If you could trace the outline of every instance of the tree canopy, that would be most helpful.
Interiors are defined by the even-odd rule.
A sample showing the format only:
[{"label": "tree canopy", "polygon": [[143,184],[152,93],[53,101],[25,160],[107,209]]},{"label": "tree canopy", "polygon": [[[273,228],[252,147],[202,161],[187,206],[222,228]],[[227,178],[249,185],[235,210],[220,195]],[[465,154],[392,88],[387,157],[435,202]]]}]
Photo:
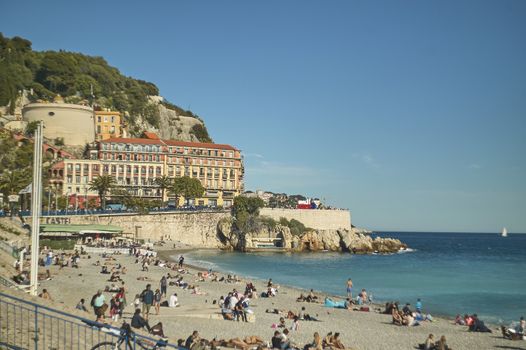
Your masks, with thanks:
[{"label": "tree canopy", "polygon": [[[104,58],[90,56],[79,53],[63,51],[33,51],[30,41],[19,37],[7,38],[0,33],[0,106],[9,106],[10,113],[14,112],[15,102],[19,91],[24,90],[33,91],[32,95],[28,96],[31,101],[41,100],[50,101],[59,93],[67,102],[78,103],[84,100],[101,107],[119,111],[125,115],[129,115],[130,130],[142,131],[135,122],[138,115],[143,116],[152,126],[159,128],[160,117],[158,108],[149,100],[148,96],[159,95],[159,89],[155,84],[146,81],[125,76],[116,68],[109,65]],[[200,119],[197,115],[168,102],[163,102],[165,107],[176,111],[178,115],[192,117]],[[191,131],[201,142],[208,142],[209,138],[206,128],[202,127]]]}]

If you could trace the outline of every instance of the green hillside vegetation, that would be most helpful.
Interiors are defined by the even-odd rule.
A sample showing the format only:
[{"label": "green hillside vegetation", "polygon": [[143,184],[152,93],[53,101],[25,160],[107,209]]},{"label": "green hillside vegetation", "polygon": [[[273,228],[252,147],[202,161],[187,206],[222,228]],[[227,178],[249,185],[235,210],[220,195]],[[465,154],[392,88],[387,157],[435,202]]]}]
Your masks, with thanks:
[{"label": "green hillside vegetation", "polygon": [[[122,75],[117,68],[109,66],[104,58],[88,56],[83,54],[63,51],[48,51],[38,52],[32,50],[31,42],[20,37],[6,38],[0,32],[0,106],[9,106],[10,113],[14,112],[16,98],[22,90],[30,90],[34,92],[27,97],[33,102],[38,100],[51,101],[58,93],[64,98],[65,102],[76,103],[84,101],[100,107],[129,113],[128,123],[130,131],[137,135],[143,131],[136,127],[136,119],[140,114],[150,124],[154,127],[159,128],[159,110],[156,104],[150,103],[148,95],[159,95],[159,90],[155,84]],[[169,102],[163,102],[164,107],[175,111],[180,115],[201,119],[190,111],[185,110]],[[204,142],[211,141],[205,128],[191,132],[200,140]]]}]

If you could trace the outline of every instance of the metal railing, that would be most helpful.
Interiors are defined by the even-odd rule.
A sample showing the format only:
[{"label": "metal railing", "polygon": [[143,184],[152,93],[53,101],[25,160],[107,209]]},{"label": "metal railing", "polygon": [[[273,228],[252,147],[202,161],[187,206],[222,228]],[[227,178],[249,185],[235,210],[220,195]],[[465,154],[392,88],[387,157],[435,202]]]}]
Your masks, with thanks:
[{"label": "metal railing", "polygon": [[[91,349],[101,343],[116,343],[119,338],[120,329],[61,311],[0,292],[0,349],[72,349]],[[130,346],[125,341],[121,344],[120,349],[150,349],[159,341],[149,337],[134,334],[129,338]],[[178,349],[177,345],[165,344],[166,349]]]},{"label": "metal railing", "polygon": [[[76,209],[78,210],[71,209],[66,210],[42,210],[42,216],[59,216],[90,215],[100,215],[123,214],[140,214],[139,210],[127,209],[103,210],[99,209],[95,210]],[[183,212],[222,212],[229,211],[230,208],[203,206],[188,206],[184,207],[151,208],[147,212],[151,214],[158,213]],[[28,209],[23,211],[20,211],[16,214],[24,217],[31,216],[31,212]],[[10,214],[0,213],[0,217],[6,217]]]}]

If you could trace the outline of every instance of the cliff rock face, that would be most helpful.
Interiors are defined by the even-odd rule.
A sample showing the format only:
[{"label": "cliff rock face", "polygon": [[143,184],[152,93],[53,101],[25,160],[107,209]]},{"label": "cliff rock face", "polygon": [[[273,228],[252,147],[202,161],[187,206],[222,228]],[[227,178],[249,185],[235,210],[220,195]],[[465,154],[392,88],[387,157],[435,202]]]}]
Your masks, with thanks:
[{"label": "cliff rock face", "polygon": [[175,111],[167,108],[163,105],[159,103],[152,97],[150,97],[151,103],[157,104],[157,108],[159,113],[159,127],[157,128],[149,124],[142,116],[138,116],[136,122],[135,122],[139,129],[154,132],[162,139],[169,139],[193,142],[200,142],[191,131],[195,125],[200,125],[204,127],[204,123],[196,118],[180,115]]},{"label": "cliff rock face", "polygon": [[244,251],[256,249],[260,243],[273,244],[277,239],[280,243],[280,247],[291,251],[293,244],[293,238],[288,227],[280,225],[276,225],[275,227],[263,226],[256,231],[252,232],[244,233],[237,231],[232,224],[232,219],[227,220],[222,220],[218,225],[218,236],[224,245],[223,249],[230,250],[235,250]]},{"label": "cliff rock face", "polygon": [[234,232],[231,221],[227,222],[221,222],[218,226],[219,237],[225,246],[225,249],[244,251],[250,250],[258,248],[258,243],[265,242],[273,243],[272,238],[279,238],[283,241],[283,246],[286,250],[299,252],[306,251],[324,251],[349,252],[354,254],[389,253],[393,253],[408,247],[399,240],[390,238],[380,238],[378,237],[373,240],[370,236],[350,230],[311,230],[306,232],[300,236],[292,236],[289,228],[279,225],[273,228],[265,227],[260,228],[255,232],[246,233]]}]

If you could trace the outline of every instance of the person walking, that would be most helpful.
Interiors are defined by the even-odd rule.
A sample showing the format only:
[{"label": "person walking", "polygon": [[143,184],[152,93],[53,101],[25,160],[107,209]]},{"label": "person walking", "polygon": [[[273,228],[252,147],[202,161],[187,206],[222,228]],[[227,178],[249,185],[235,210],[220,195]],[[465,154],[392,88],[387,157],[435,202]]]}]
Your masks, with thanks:
[{"label": "person walking", "polygon": [[156,311],[156,315],[159,315],[161,299],[162,299],[162,295],[159,289],[157,289],[154,295],[154,306]]},{"label": "person walking", "polygon": [[141,292],[142,309],[143,317],[147,320],[148,320],[150,309],[153,304],[154,300],[154,294],[152,290],[151,289],[151,285],[147,283],[145,291],[144,289],[142,293]]}]

